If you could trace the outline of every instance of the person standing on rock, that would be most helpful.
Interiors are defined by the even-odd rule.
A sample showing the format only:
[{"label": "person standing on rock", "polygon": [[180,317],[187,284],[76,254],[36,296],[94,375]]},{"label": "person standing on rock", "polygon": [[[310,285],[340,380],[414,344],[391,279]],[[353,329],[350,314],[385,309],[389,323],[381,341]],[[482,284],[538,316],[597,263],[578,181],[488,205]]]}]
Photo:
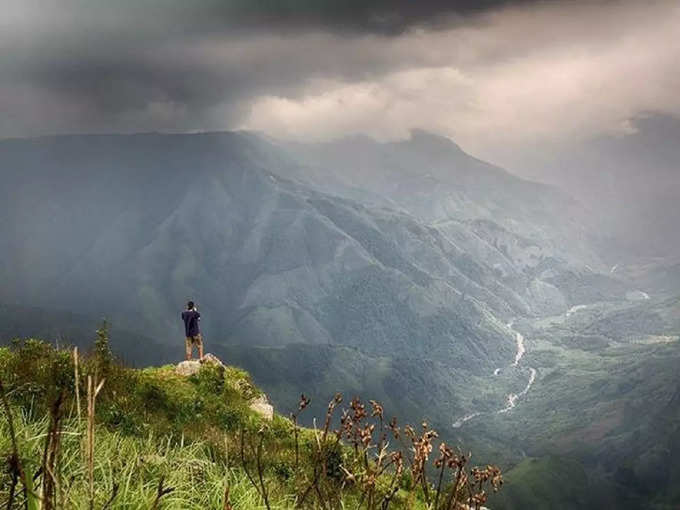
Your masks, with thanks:
[{"label": "person standing on rock", "polygon": [[197,310],[193,301],[188,301],[186,310],[181,313],[181,316],[185,326],[186,357],[187,361],[192,359],[193,350],[193,346],[196,345],[198,350],[199,360],[202,360],[204,356],[202,336],[199,328],[200,314]]}]

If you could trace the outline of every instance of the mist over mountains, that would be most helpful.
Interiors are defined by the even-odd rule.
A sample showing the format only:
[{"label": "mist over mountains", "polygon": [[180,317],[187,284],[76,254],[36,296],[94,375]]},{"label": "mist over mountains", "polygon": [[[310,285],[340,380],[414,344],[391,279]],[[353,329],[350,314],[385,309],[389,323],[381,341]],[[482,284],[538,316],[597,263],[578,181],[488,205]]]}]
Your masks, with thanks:
[{"label": "mist over mountains", "polygon": [[[602,292],[621,296],[625,289],[616,281],[592,272],[601,263],[587,245],[583,225],[572,217],[580,211],[572,199],[552,189],[514,177],[502,170],[470,157],[448,140],[418,131],[408,143],[382,144],[367,139],[345,140],[330,145],[284,146],[244,132],[183,135],[77,136],[5,141],[0,146],[4,180],[14,183],[1,196],[7,222],[3,224],[2,302],[76,311],[85,316],[108,317],[124,328],[174,346],[181,334],[177,313],[190,296],[199,303],[204,317],[203,329],[211,349],[233,349],[232,356],[242,356],[243,349],[298,346],[296,358],[314,366],[318,352],[327,352],[330,359],[351,357],[341,349],[349,348],[369,366],[381,359],[395,371],[433,361],[446,376],[447,394],[441,417],[465,411],[459,396],[449,391],[456,383],[487,373],[514,356],[515,340],[506,325],[513,317],[560,313],[578,302],[599,299]],[[349,377],[338,375],[337,387],[364,390],[361,374]],[[584,284],[595,277],[610,282],[585,297],[595,286]],[[246,365],[259,374],[255,359]],[[327,363],[345,369],[349,362]]]},{"label": "mist over mountains", "polygon": [[[475,437],[475,450],[516,466],[527,456],[544,459],[567,456],[581,474],[569,481],[580,495],[597,485],[600,503],[636,506],[651,489],[665,491],[675,477],[660,483],[649,474],[669,459],[664,449],[645,454],[644,470],[627,472],[631,450],[641,454],[656,441],[653,417],[675,407],[680,384],[667,366],[678,359],[679,305],[665,265],[613,267],[615,251],[592,210],[556,188],[516,177],[502,169],[469,156],[450,140],[417,130],[408,141],[381,143],[362,137],[307,144],[283,142],[248,132],[66,136],[0,141],[0,208],[5,219],[0,226],[0,315],[12,323],[1,339],[41,333],[82,344],[92,318],[109,317],[117,328],[112,337],[114,348],[141,363],[156,363],[182,353],[181,308],[190,297],[199,303],[208,350],[248,369],[281,411],[293,410],[298,392],[313,394],[312,412],[319,416],[335,391],[378,398],[394,413],[412,419],[426,418],[465,445]],[[626,491],[623,503],[615,497],[624,476],[638,484]],[[678,427],[668,422],[662,440],[670,442]],[[533,502],[511,494],[508,507]],[[517,476],[532,477],[531,468],[520,464]],[[549,462],[554,470],[565,464]]]},{"label": "mist over mountains", "polygon": [[672,257],[680,253],[680,245],[675,231],[680,218],[678,199],[680,195],[680,121],[675,117],[651,113],[631,119],[629,132],[617,135],[602,135],[585,140],[556,146],[536,147],[517,156],[518,169],[524,174],[561,188],[584,203],[597,216],[594,224],[609,241],[610,254],[613,258]]},{"label": "mist over mountains", "polygon": [[[598,257],[587,247],[587,230],[578,220],[579,207],[567,197],[548,187],[521,180],[468,156],[450,141],[421,133],[410,142],[388,146],[365,140],[351,151],[348,140],[336,146],[310,147],[314,165],[255,136],[239,132],[201,135],[153,135],[62,137],[2,142],[3,178],[13,184],[5,188],[2,197],[7,220],[4,224],[3,298],[69,308],[73,302],[85,312],[118,312],[149,332],[166,335],[177,329],[172,311],[191,294],[205,305],[209,333],[231,331],[230,336],[265,345],[295,342],[331,343],[330,322],[322,326],[320,315],[310,312],[314,307],[338,308],[327,301],[362,279],[376,277],[390,289],[380,299],[395,298],[426,315],[469,296],[473,308],[492,310],[502,318],[546,308],[557,311],[575,303],[551,282],[558,278],[583,273],[584,266],[597,267]],[[348,155],[344,169],[340,154]],[[258,328],[269,323],[269,333]]]},{"label": "mist over mountains", "polygon": [[[113,2],[5,0],[0,23],[0,368],[1,385],[22,398],[16,417],[31,415],[30,428],[17,427],[21,448],[6,440],[0,456],[10,461],[0,495],[28,499],[40,479],[44,506],[65,487],[50,459],[59,457],[59,395],[49,420],[35,414],[33,380],[71,382],[66,349],[55,354],[61,376],[40,372],[53,353],[42,344],[28,341],[29,351],[3,348],[30,336],[86,351],[96,345],[107,366],[106,329],[113,353],[125,364],[154,371],[160,384],[186,352],[181,312],[189,299],[198,304],[206,350],[236,369],[228,376],[266,393],[277,414],[274,433],[290,427],[284,416],[299,411],[300,393],[311,399],[299,424],[310,428],[321,423],[335,394],[381,402],[385,418],[399,417],[401,428],[426,422],[453,451],[474,452],[473,465],[499,464],[506,484],[501,494],[478,495],[484,506],[498,510],[666,510],[680,508],[680,179],[680,4],[672,0],[455,0],[271,1],[233,0]],[[184,428],[146,427],[149,416],[198,422],[203,409],[235,388],[219,373],[186,392],[179,407],[142,384],[103,386],[122,402],[138,390],[145,395],[132,408],[135,434],[173,430],[164,451],[179,437],[184,450]],[[188,457],[182,469],[134,460],[129,466],[149,472],[138,480],[137,500],[181,483],[224,507],[224,487],[203,491],[209,480],[223,480],[221,437],[215,438],[219,450]],[[266,462],[271,479],[260,478],[252,500],[233,501],[235,508],[254,507],[269,480],[291,500],[289,487],[307,484],[295,433],[295,463]],[[313,478],[295,505],[327,506],[319,481],[339,472],[338,484],[351,481],[333,459],[314,454]],[[401,489],[379,505],[370,492],[384,481],[363,463],[364,506],[397,506]],[[218,470],[206,483],[175,479],[207,456]],[[40,471],[22,470],[19,453],[45,442]],[[126,422],[124,410],[97,404],[98,414],[114,410],[102,425],[117,429]],[[111,491],[110,507],[120,506],[111,463],[99,494]],[[84,444],[76,433],[68,437],[77,460]],[[259,472],[263,441],[251,448]],[[213,426],[231,420],[216,406]],[[179,506],[178,490],[159,504]],[[158,415],[145,412],[148,403],[166,408]],[[248,412],[240,395],[234,408]],[[26,364],[36,348],[43,354]]]}]

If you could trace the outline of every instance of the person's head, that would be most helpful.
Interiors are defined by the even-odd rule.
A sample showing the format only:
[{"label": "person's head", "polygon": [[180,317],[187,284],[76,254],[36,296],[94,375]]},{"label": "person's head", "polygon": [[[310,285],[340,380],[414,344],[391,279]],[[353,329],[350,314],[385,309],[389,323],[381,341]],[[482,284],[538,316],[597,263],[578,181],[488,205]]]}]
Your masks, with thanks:
[{"label": "person's head", "polygon": [[187,304],[187,308],[188,310],[192,310],[195,306],[194,302],[190,300]]}]

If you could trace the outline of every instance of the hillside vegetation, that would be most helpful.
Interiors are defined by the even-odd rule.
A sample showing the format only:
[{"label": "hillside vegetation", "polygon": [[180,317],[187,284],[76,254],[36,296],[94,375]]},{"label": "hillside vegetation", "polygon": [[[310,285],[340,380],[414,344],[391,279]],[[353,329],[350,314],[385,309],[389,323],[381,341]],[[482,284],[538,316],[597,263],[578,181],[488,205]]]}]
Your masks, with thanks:
[{"label": "hillside vegetation", "polygon": [[[299,418],[301,425],[322,427],[327,406],[336,393],[370,396],[408,423],[426,421],[446,441],[475,451],[475,461],[501,463],[517,490],[503,492],[487,506],[504,508],[545,507],[548,491],[551,507],[584,508],[572,496],[590,508],[675,508],[679,503],[676,447],[680,408],[678,264],[674,257],[633,263],[606,242],[611,233],[591,228],[597,217],[557,190],[521,179],[466,154],[450,140],[418,131],[405,141],[381,143],[361,138],[322,144],[286,144],[245,132],[71,136],[0,141],[0,176],[13,186],[0,187],[0,250],[0,346],[18,335],[86,348],[101,316],[112,319],[111,348],[131,366],[163,365],[173,359],[183,343],[178,311],[188,297],[197,300],[203,317],[201,329],[210,352],[248,371],[284,415],[298,412],[297,395],[311,393],[313,398]],[[205,424],[205,410],[193,409],[194,395],[152,413],[153,403],[126,396],[140,390],[140,373],[129,384],[117,390],[109,377],[98,399],[97,418],[106,430],[120,431],[102,412],[127,404],[132,437],[190,437],[194,414]],[[238,454],[240,418],[228,428],[229,442]],[[567,491],[553,491],[549,483],[571,477]],[[296,477],[278,492],[295,497]],[[587,477],[573,476],[573,462],[582,467]],[[272,477],[273,499],[281,482]],[[168,395],[183,382],[171,380]],[[202,430],[191,441],[204,441]]]},{"label": "hillside vegetation", "polygon": [[206,363],[195,376],[178,376],[173,365],[141,369],[125,368],[110,354],[106,329],[100,329],[92,352],[80,360],[76,351],[58,349],[36,339],[13,342],[13,346],[0,349],[0,391],[2,398],[2,419],[0,423],[0,453],[8,460],[0,478],[0,502],[4,508],[164,508],[277,509],[300,508],[433,509],[480,508],[489,494],[503,483],[497,467],[469,468],[469,456],[447,447],[427,425],[401,427],[394,418],[387,418],[381,405],[373,400],[365,404],[356,398],[346,404],[339,394],[329,403],[327,413],[313,430],[297,427],[297,415],[308,409],[309,398],[302,396],[297,411],[290,419],[277,415],[269,422],[250,409],[249,403],[261,394],[243,370]]},{"label": "hillside vegetation", "polygon": [[[14,186],[0,190],[0,209],[7,220],[0,224],[0,281],[0,342],[14,335],[85,344],[80,339],[103,314],[112,320],[112,347],[133,366],[166,363],[180,333],[178,310],[189,296],[198,302],[202,315],[202,330],[211,352],[245,368],[283,411],[295,411],[295,395],[314,387],[315,397],[302,421],[311,427],[311,416],[322,416],[333,393],[370,395],[406,421],[426,420],[452,442],[460,438],[451,428],[452,422],[476,409],[491,410],[504,403],[509,387],[524,387],[527,377],[519,371],[505,371],[503,378],[489,378],[497,368],[509,364],[516,354],[515,335],[505,326],[515,317],[564,311],[567,307],[589,301],[586,264],[596,270],[602,265],[584,242],[583,222],[571,219],[580,209],[559,192],[518,178],[465,154],[453,142],[420,132],[399,145],[365,141],[353,151],[331,146],[298,148],[312,158],[251,133],[229,132],[182,135],[153,134],[51,137],[0,142],[0,176]],[[605,294],[621,294],[616,281],[603,275],[611,287]],[[516,459],[522,454],[510,446],[502,451]]]}]

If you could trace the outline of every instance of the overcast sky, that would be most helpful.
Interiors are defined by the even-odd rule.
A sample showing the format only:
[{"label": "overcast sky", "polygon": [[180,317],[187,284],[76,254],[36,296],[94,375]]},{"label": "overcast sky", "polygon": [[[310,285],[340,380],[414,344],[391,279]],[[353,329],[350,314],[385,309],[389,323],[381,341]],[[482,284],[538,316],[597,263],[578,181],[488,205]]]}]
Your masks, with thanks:
[{"label": "overcast sky", "polygon": [[423,128],[451,137],[471,153],[503,163],[515,152],[540,144],[568,143],[600,134],[624,134],[634,129],[633,118],[651,112],[680,117],[680,3],[676,1],[458,1],[288,1],[80,0],[0,0],[0,137],[81,132],[192,131],[224,129],[255,129],[274,136],[306,140],[321,140],[361,132],[383,140],[407,137],[411,128]]}]

